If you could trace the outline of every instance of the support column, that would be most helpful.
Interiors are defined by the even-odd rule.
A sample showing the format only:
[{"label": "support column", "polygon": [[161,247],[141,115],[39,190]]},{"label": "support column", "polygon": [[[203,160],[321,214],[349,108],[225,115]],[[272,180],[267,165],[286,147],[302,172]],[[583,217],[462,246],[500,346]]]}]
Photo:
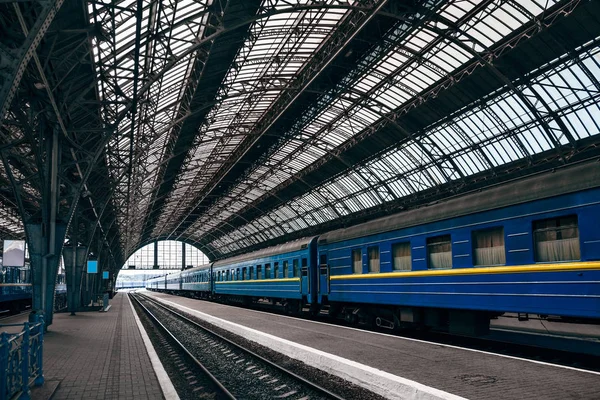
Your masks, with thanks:
[{"label": "support column", "polygon": [[82,287],[82,275],[87,256],[87,247],[83,246],[78,246],[74,252],[72,247],[65,247],[63,250],[63,255],[65,267],[67,290],[67,297],[68,311],[73,315],[81,309]]},{"label": "support column", "polygon": [[66,231],[66,224],[60,223],[53,224],[54,230],[50,229],[42,224],[27,223],[26,227],[28,235],[29,253],[31,266],[32,288],[33,293],[32,306],[32,312],[29,319],[33,321],[34,315],[41,315],[43,316],[47,326],[51,325],[53,318],[54,296],[60,255]]},{"label": "support column", "polygon": [[154,262],[153,269],[159,269],[158,260],[158,241],[155,241],[154,244]]},{"label": "support column", "polygon": [[186,263],[186,244],[184,243],[182,243],[182,261],[181,270],[185,270],[187,268]]}]

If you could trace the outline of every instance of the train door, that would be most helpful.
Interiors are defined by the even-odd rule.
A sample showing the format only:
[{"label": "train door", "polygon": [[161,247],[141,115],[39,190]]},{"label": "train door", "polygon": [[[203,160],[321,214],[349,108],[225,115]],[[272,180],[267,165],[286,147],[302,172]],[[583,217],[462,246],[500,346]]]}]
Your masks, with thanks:
[{"label": "train door", "polygon": [[301,266],[300,270],[301,274],[300,278],[301,280],[301,288],[303,297],[306,297],[308,303],[311,303],[311,288],[309,274],[308,262],[308,258],[305,256],[301,258]]},{"label": "train door", "polygon": [[319,303],[323,303],[323,297],[327,297],[329,293],[329,268],[327,260],[327,253],[320,253],[319,256],[319,278],[318,276],[319,282]]}]

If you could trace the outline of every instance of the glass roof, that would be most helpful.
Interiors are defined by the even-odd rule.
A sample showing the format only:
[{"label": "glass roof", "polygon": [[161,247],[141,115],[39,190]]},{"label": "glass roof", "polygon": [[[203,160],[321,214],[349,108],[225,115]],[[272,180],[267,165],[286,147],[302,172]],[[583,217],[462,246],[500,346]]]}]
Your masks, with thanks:
[{"label": "glass roof", "polygon": [[[157,169],[165,154],[167,141],[172,131],[168,128],[180,111],[181,99],[186,89],[196,52],[185,52],[204,36],[208,17],[208,9],[212,1],[185,0],[171,1],[126,0],[120,1],[99,0],[87,3],[90,22],[101,29],[101,33],[92,38],[95,66],[98,79],[99,96],[103,103],[104,120],[108,124],[117,124],[117,132],[107,146],[107,161],[113,182],[117,182],[114,198],[116,205],[122,212],[117,214],[118,221],[128,241],[125,247],[130,248],[137,244],[150,199],[151,192],[158,183]],[[160,72],[162,73],[138,99],[141,88]],[[172,60],[177,60],[170,68],[166,68]],[[127,111],[126,104],[133,104],[132,108]],[[125,174],[131,175],[127,180],[123,178]],[[132,169],[128,170],[130,158]],[[126,111],[126,117],[121,116]]]},{"label": "glass roof", "polygon": [[[325,184],[210,243],[218,252],[227,253],[394,200],[549,150],[574,140],[580,140],[599,133],[598,123],[600,115],[597,103],[600,87],[594,77],[600,75],[597,43],[589,43],[581,52],[578,58],[559,60],[529,73],[531,80],[512,88],[507,86],[472,106],[453,114],[420,132],[414,132],[411,139],[392,149],[374,156],[365,164],[355,166]],[[488,4],[485,9],[471,12],[478,2],[460,2],[445,6],[440,14],[461,31],[452,39],[438,33],[439,24],[428,23],[414,31],[388,56],[375,61],[351,83],[323,96],[331,99],[308,121],[303,121],[272,154],[270,161],[254,169],[251,175],[226,198],[221,199],[194,228],[194,237],[199,238],[212,228],[209,216],[216,222],[238,211],[313,162],[390,111],[400,109],[433,84],[472,57],[472,52],[486,49],[551,5],[539,2],[499,3]],[[456,44],[458,40],[470,47],[469,52]],[[305,134],[305,140],[296,139]]]},{"label": "glass roof", "polygon": [[[188,208],[198,198],[189,195],[190,191],[201,193],[213,176],[236,150],[242,141],[251,133],[254,126],[265,114],[273,103],[289,85],[292,79],[348,12],[347,8],[325,7],[320,9],[283,12],[259,20],[250,27],[250,33],[248,38],[240,49],[225,79],[214,106],[209,113],[206,121],[200,128],[191,151],[186,160],[184,169],[170,194],[153,234],[157,236],[174,230],[178,222],[174,215]],[[263,6],[282,7],[289,3],[285,1],[271,2],[266,0]],[[329,5],[340,2],[328,1]]]}]

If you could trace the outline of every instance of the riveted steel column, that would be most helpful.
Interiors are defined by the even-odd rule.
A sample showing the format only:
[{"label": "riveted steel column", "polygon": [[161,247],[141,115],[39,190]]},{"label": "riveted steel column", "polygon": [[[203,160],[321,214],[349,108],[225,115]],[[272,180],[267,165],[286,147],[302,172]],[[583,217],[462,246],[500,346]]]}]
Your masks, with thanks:
[{"label": "riveted steel column", "polygon": [[63,255],[65,267],[67,288],[67,297],[68,311],[75,316],[75,312],[81,309],[81,298],[82,274],[87,257],[87,247],[83,246],[79,246],[75,249],[70,246],[63,248]]},{"label": "riveted steel column", "polygon": [[[33,294],[32,305],[32,312],[30,316],[31,322],[36,315],[43,315],[45,321],[47,326],[51,325],[53,318],[54,298],[56,279],[59,263],[59,258],[66,230],[66,224],[60,223],[54,223],[54,232],[51,236],[47,225],[41,223],[37,224],[29,223],[26,226],[28,234],[29,253],[30,257]],[[54,246],[50,246],[52,235],[54,238]]]},{"label": "riveted steel column", "polygon": [[158,258],[158,241],[155,241],[154,244],[154,262],[153,269],[159,269]]}]

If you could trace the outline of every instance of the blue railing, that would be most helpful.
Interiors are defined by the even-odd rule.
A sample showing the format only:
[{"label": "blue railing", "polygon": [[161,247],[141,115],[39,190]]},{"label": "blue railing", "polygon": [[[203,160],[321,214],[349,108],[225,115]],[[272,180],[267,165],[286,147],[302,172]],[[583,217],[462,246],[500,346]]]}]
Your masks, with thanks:
[{"label": "blue railing", "polygon": [[9,326],[23,326],[21,333],[13,334],[2,332],[0,336],[0,400],[11,399],[30,399],[30,385],[40,386],[44,383],[43,370],[43,332],[44,323],[42,317],[36,316],[36,321],[32,323],[0,325],[0,330]]}]

